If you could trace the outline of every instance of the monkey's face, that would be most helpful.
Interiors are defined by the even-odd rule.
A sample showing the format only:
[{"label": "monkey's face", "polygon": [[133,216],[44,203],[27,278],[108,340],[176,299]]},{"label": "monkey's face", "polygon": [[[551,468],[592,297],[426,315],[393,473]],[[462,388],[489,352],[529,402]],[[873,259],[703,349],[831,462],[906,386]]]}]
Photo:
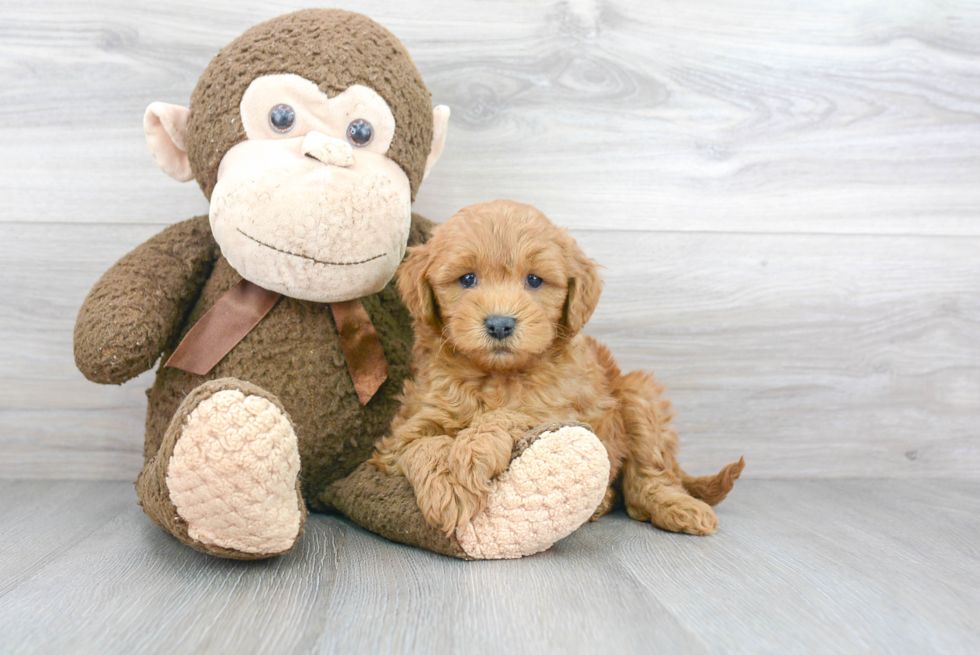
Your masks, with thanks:
[{"label": "monkey's face", "polygon": [[386,102],[373,90],[358,84],[329,99],[314,83],[294,74],[260,76],[247,89],[240,104],[242,124],[248,138],[230,149],[221,161],[210,203],[210,218],[213,234],[227,260],[243,277],[263,287],[295,298],[331,303],[379,292],[392,276],[404,254],[411,221],[411,188],[405,172],[385,155],[395,132],[394,118]]},{"label": "monkey's face", "polygon": [[263,287],[297,298],[321,302],[345,301],[380,291],[390,279],[404,254],[411,223],[410,205],[419,185],[443,152],[450,109],[430,106],[431,97],[408,53],[394,35],[361,14],[335,9],[308,9],[281,16],[251,28],[217,54],[196,84],[190,109],[165,103],[151,103],[144,116],[144,127],[151,152],[163,171],[179,181],[196,180],[209,199],[211,228],[224,256],[243,277]]}]

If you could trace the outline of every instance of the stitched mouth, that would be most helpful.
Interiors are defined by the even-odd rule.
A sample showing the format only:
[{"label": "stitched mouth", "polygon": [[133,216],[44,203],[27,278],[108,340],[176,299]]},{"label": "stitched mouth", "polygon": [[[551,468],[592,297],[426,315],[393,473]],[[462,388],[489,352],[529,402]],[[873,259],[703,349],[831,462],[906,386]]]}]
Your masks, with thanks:
[{"label": "stitched mouth", "polygon": [[362,264],[384,257],[386,253],[382,253],[363,260],[351,262],[335,262],[319,260],[315,258],[305,255],[288,251],[266,243],[246,233],[239,228],[235,228],[239,233],[260,245],[278,252],[288,255],[308,260],[318,264],[336,266],[350,266]]}]

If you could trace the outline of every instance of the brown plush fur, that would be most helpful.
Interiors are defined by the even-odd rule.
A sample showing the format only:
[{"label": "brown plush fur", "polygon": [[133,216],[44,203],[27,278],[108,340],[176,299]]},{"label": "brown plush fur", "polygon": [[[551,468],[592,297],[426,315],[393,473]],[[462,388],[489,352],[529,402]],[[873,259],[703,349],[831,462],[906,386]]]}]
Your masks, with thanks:
[{"label": "brown plush fur", "polygon": [[[161,366],[148,396],[144,470],[137,488],[145,511],[160,525],[197,549],[227,557],[249,556],[194,542],[180,524],[164,483],[170,451],[179,435],[168,431],[183,402],[222,377],[245,389],[250,383],[287,410],[297,435],[301,459],[300,489],[309,508],[318,511],[342,507],[369,525],[383,514],[391,538],[461,557],[458,543],[425,525],[408,486],[390,485],[375,468],[365,465],[375,440],[386,433],[399,404],[396,397],[408,372],[412,336],[410,318],[392,284],[361,300],[377,332],[389,366],[388,379],[365,407],[361,405],[353,387],[329,305],[286,297],[205,376]],[[258,75],[296,73],[314,82],[330,97],[357,83],[371,87],[390,105],[397,127],[387,155],[407,174],[413,199],[423,175],[433,136],[433,116],[429,93],[405,48],[391,33],[365,16],[345,11],[313,9],[292,13],[251,28],[219,53],[203,73],[192,96],[186,144],[191,166],[205,195],[210,198],[219,164],[229,149],[246,138],[240,118],[241,95]],[[97,282],[80,309],[75,329],[75,361],[87,379],[106,384],[121,384],[166,359],[191,328],[241,277],[222,256],[205,215],[172,225],[126,255]],[[413,214],[409,245],[423,242],[433,224]],[[357,476],[349,475],[365,463]]]},{"label": "brown plush fur", "polygon": [[[196,548],[202,547],[188,532],[187,524],[175,511],[165,481],[168,464],[188,418],[200,403],[219,391],[227,389],[239,390],[249,395],[263,397],[285,413],[285,409],[276,397],[260,387],[238,380],[226,378],[211,380],[193,389],[183,398],[166,431],[155,457],[147,461],[135,484],[140,505],[151,519],[182,542]],[[201,549],[212,554],[227,558],[245,560],[260,559],[266,556],[219,547],[213,544]],[[307,515],[306,505],[300,504],[301,515],[301,534]],[[297,479],[297,492],[301,494],[300,484]]]},{"label": "brown plush fur", "polygon": [[242,97],[249,84],[258,76],[285,73],[294,73],[316,83],[322,92],[333,97],[356,83],[372,88],[388,103],[397,126],[387,156],[402,167],[409,179],[413,201],[421,181],[433,134],[431,96],[409,54],[396,36],[364,15],[338,9],[305,9],[281,16],[252,27],[218,53],[201,76],[191,97],[187,140],[188,154],[199,185],[209,199],[216,182],[218,165],[229,149],[246,138],[238,112]]},{"label": "brown plush fur", "polygon": [[[506,200],[469,206],[436,230],[427,244],[413,248],[398,273],[398,286],[413,318],[416,335],[412,363],[414,380],[405,381],[404,406],[393,422],[392,435],[379,442],[372,462],[383,470],[405,476],[411,482],[426,521],[450,534],[483,508],[491,479],[508,467],[513,446],[533,425],[571,419],[589,424],[605,446],[611,462],[610,488],[594,519],[613,509],[621,493],[630,517],[673,531],[707,535],[717,529],[717,518],[710,506],[724,499],[745,465],[741,459],[712,477],[692,478],[675,461],[679,443],[671,424],[670,403],[661,397],[663,387],[646,372],[621,373],[608,349],[580,332],[598,303],[601,286],[595,263],[584,255],[572,238],[533,207]],[[490,337],[484,324],[488,316],[509,316],[517,320],[513,333],[502,341]],[[463,288],[459,278],[472,272],[478,280],[473,288]],[[532,288],[526,280],[531,273],[545,280],[539,288]]]},{"label": "brown plush fur", "polygon": [[[380,338],[389,366],[389,377],[368,405],[362,407],[352,384],[328,305],[284,297],[269,313],[226,357],[204,376],[161,366],[148,398],[144,453],[147,464],[157,454],[171,421],[186,396],[203,383],[222,378],[238,378],[268,391],[284,406],[295,425],[301,454],[303,494],[312,509],[326,509],[317,496],[330,484],[347,476],[371,455],[373,442],[385,434],[399,406],[397,398],[403,379],[408,376],[412,334],[409,316],[392,284],[362,300]],[[75,361],[86,378],[106,384],[120,384],[150,368],[157,359],[164,363],[187,332],[241,277],[220,254],[211,236],[206,215],[170,227],[129,253],[99,280],[80,309],[75,331]],[[415,214],[409,244],[420,244],[434,224]]]}]

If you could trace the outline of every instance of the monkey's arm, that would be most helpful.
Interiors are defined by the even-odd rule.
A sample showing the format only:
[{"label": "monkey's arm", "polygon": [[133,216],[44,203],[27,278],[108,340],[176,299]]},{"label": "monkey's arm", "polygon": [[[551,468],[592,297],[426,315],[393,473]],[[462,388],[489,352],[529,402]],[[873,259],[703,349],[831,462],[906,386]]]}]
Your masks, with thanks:
[{"label": "monkey's arm", "polygon": [[[513,448],[508,473],[497,480],[487,509],[465,529],[448,534],[428,523],[416,499],[416,493],[407,477],[384,472],[370,462],[365,462],[349,476],[332,484],[318,497],[326,506],[339,511],[364,528],[395,541],[464,559],[493,559],[528,555],[545,549],[587,521],[605,495],[609,482],[609,460],[601,443],[584,424],[559,422],[540,426],[526,432]],[[542,507],[562,508],[542,519]],[[431,439],[437,450],[440,445],[438,437],[424,437],[415,442]]]},{"label": "monkey's arm", "polygon": [[207,216],[200,216],[171,226],[128,253],[107,271],[94,286],[80,308],[74,331],[74,351],[77,368],[90,380],[105,384],[120,384],[149,369],[177,335],[184,317],[205,283],[220,252],[212,236]]},{"label": "monkey's arm", "polygon": [[426,522],[449,535],[485,508],[492,479],[508,467],[514,446],[531,426],[529,416],[503,408],[481,414],[465,427],[454,422],[451,408],[444,406],[433,395],[422,392],[422,397],[417,399],[412,391],[421,390],[414,384],[406,384],[405,403],[402,413],[393,421],[392,434],[379,442],[371,462],[384,472],[406,477],[414,490]]}]

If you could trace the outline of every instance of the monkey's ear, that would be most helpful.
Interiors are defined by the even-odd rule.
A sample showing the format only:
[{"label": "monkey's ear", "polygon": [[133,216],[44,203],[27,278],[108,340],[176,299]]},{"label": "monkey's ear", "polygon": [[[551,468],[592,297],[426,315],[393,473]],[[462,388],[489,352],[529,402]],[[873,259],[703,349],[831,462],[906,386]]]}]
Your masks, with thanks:
[{"label": "monkey's ear", "polygon": [[430,262],[430,254],[425,244],[408,248],[408,255],[397,270],[397,287],[404,303],[414,320],[425,323],[438,328],[441,324],[434,293],[428,278],[428,270]]},{"label": "monkey's ear", "polygon": [[423,180],[427,177],[430,171],[442,154],[444,147],[448,129],[448,123],[450,115],[450,110],[448,106],[441,105],[433,108],[433,139],[430,152],[427,158],[424,171]]},{"label": "monkey's ear", "polygon": [[154,101],[146,110],[143,123],[148,145],[155,160],[162,170],[171,177],[181,182],[185,182],[194,179],[189,160],[186,143],[186,136],[189,114],[189,109],[176,105]]},{"label": "monkey's ear", "polygon": [[571,337],[578,333],[585,325],[595,310],[598,303],[602,287],[602,281],[598,273],[598,267],[594,260],[588,258],[571,237],[566,235],[567,240],[565,247],[569,275],[567,296],[562,321],[567,328],[566,336]]}]

